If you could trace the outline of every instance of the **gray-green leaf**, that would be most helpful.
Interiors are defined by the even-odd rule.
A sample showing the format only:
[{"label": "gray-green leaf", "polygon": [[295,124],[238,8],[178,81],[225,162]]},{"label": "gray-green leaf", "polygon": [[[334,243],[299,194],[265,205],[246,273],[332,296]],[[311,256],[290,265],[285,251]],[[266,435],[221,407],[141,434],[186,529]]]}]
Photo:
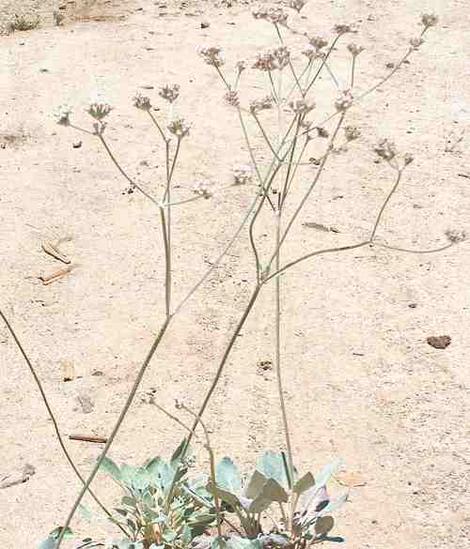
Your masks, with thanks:
[{"label": "gray-green leaf", "polygon": [[236,466],[230,458],[224,457],[219,463],[216,468],[216,480],[218,487],[219,487],[235,495],[239,494],[241,487],[241,480],[239,472]]},{"label": "gray-green leaf", "polygon": [[286,474],[284,462],[282,454],[271,451],[267,451],[258,461],[257,468],[264,476],[275,480],[282,486],[287,488],[289,484]]},{"label": "gray-green leaf", "polygon": [[315,485],[315,480],[313,476],[310,472],[308,472],[296,482],[293,488],[294,493],[298,494],[299,495],[303,493]]},{"label": "gray-green leaf", "polygon": [[119,482],[122,480],[120,468],[109,458],[105,457],[102,462],[100,466],[100,469],[111,476],[115,481]]}]

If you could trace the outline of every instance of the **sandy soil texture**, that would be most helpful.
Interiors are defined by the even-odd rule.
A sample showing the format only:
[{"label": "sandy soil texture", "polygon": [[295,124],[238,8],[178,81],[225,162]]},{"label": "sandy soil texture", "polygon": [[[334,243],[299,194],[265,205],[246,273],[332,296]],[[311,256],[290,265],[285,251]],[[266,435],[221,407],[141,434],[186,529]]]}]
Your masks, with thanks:
[{"label": "sandy soil texture", "polygon": [[[232,167],[249,159],[235,113],[223,102],[221,83],[195,52],[200,44],[220,44],[226,50],[228,65],[272,44],[272,30],[251,18],[249,2],[220,3],[137,0],[99,3],[77,21],[1,37],[1,85],[0,305],[15,327],[42,380],[64,436],[77,433],[107,436],[161,319],[164,304],[161,236],[154,206],[129,189],[94,138],[57,125],[51,113],[64,102],[73,106],[77,123],[91,127],[84,108],[96,92],[104,93],[114,107],[107,130],[111,145],[129,170],[151,190],[160,184],[163,150],[146,118],[131,105],[136,89],[157,99],[158,86],[175,81],[182,87],[178,111],[193,123],[175,179],[176,193],[184,199],[195,180],[210,180],[220,190],[230,183]],[[470,549],[469,444],[469,243],[465,242],[437,255],[416,255],[367,248],[304,262],[284,277],[284,352],[287,403],[299,465],[316,469],[338,455],[367,485],[352,489],[350,501],[338,514],[335,533],[344,536],[347,549]],[[363,131],[357,144],[335,157],[290,238],[286,260],[319,247],[351,242],[369,231],[377,209],[394,180],[387,166],[374,163],[373,146],[380,137],[392,137],[400,149],[416,156],[381,225],[380,238],[400,247],[431,248],[445,243],[446,229],[470,231],[470,165],[469,8],[466,0],[311,0],[307,8],[313,33],[328,33],[337,21],[358,24],[358,41],[366,47],[358,63],[357,85],[364,90],[387,72],[386,65],[400,59],[423,11],[437,11],[442,23],[382,91],[371,96],[349,116]],[[183,433],[147,402],[151,390],[168,409],[177,397],[197,408],[253,285],[253,264],[245,234],[174,323],[150,369],[110,456],[120,462],[139,463],[156,454],[168,455]],[[80,486],[62,455],[32,377],[5,328],[0,325],[0,435],[1,445],[0,484],[25,476],[25,482],[0,489],[0,546],[6,549],[32,548],[62,521]],[[244,465],[252,463],[263,448],[283,445],[273,370],[272,291],[266,289],[243,330],[206,417],[218,456],[227,453]],[[210,264],[231,237],[252,196],[245,187],[235,187],[181,208],[175,216],[175,297],[181,297]],[[60,249],[72,259],[74,269],[60,280],[45,286],[39,278],[65,266],[42,251],[43,241],[65,238]],[[88,472],[99,454],[100,445],[66,440],[79,469]],[[101,475],[95,488],[109,504],[114,491]],[[428,336],[451,336],[450,346],[438,350],[427,343]],[[73,365],[76,378],[63,382],[64,364]],[[315,231],[310,222],[335,227],[338,232]],[[86,535],[89,524],[79,515],[75,526]],[[110,531],[101,521],[95,532]],[[339,71],[347,68],[338,52]],[[196,448],[202,462],[206,459],[203,448]]]}]

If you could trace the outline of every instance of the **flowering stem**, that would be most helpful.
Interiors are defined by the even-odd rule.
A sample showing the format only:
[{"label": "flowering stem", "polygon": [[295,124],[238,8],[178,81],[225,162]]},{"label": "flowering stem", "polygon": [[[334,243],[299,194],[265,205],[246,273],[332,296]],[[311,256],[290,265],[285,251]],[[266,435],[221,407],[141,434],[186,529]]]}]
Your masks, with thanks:
[{"label": "flowering stem", "polygon": [[392,188],[388,194],[379,211],[370,236],[370,241],[374,240],[377,230],[384,212],[390,200],[397,189],[402,177],[402,170],[397,169],[397,177],[395,182]]},{"label": "flowering stem", "polygon": [[146,191],[129,176],[128,175],[121,166],[112,152],[102,134],[96,134],[114,164],[123,177],[131,184],[131,187],[135,188],[142,194],[156,205],[159,206],[158,201]]},{"label": "flowering stem", "polygon": [[[294,78],[295,84],[298,88],[303,98],[305,95],[294,68],[291,60],[289,55],[288,64],[288,65]],[[284,45],[284,41],[278,24],[274,22],[274,26],[281,45]],[[281,72],[282,74],[282,69]]]},{"label": "flowering stem", "polygon": [[73,518],[85,494],[89,488],[100,468],[126,416],[129,409],[133,402],[138,389],[145,373],[170,323],[172,316],[167,316],[162,324],[142,365],[127,397],[125,403],[101,453],[70,511],[58,537],[55,549],[59,549],[64,537],[65,533],[68,529]]},{"label": "flowering stem", "polygon": [[[327,161],[333,149],[334,143],[340,128],[344,120],[346,112],[342,112],[341,116],[329,142],[327,150],[323,157],[317,172],[310,186],[290,219],[284,232],[280,239],[279,247],[283,244],[291,228],[319,180],[322,174]],[[268,264],[268,269],[269,269],[279,250],[279,248],[276,248]]]},{"label": "flowering stem", "polygon": [[350,83],[350,87],[351,91],[354,87],[356,62],[356,55],[353,55],[352,57],[351,70]]},{"label": "flowering stem", "polygon": [[[30,359],[11,324],[3,312],[0,309],[0,316],[5,324],[14,341],[25,361],[38,388],[40,394],[53,426],[57,440],[69,464],[76,475],[83,485],[85,485],[85,480],[75,464],[65,444],[59,429],[58,423],[50,405],[41,382]],[[108,510],[101,502],[92,490],[88,489],[89,493],[98,505],[109,518],[112,519],[112,514]],[[125,535],[129,534],[119,523],[118,526]]]},{"label": "flowering stem", "polygon": [[305,95],[307,94],[315,83],[321,72],[325,66],[333,50],[341,35],[338,35],[333,41],[330,47],[327,52],[322,59],[320,66],[314,76],[310,83],[308,84],[306,89],[305,90]]}]

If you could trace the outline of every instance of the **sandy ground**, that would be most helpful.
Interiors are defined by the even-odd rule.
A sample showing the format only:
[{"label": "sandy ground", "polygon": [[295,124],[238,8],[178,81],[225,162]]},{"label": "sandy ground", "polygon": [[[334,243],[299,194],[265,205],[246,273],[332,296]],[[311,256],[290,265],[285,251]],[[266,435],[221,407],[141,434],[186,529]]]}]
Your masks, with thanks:
[{"label": "sandy ground", "polygon": [[[138,89],[157,98],[157,86],[174,81],[182,85],[179,111],[194,123],[175,180],[182,199],[195,179],[207,179],[220,188],[230,182],[232,165],[249,161],[234,113],[223,103],[220,82],[194,52],[200,43],[223,44],[230,64],[272,42],[271,28],[254,22],[245,3],[232,6],[140,0],[106,5],[106,17],[1,37],[2,95],[0,223],[0,303],[18,332],[39,373],[65,436],[73,433],[108,434],[163,314],[163,254],[155,207],[128,189],[94,139],[57,126],[50,113],[63,102],[76,106],[76,122],[91,124],[82,109],[98,89],[115,106],[108,130],[109,140],[129,170],[151,189],[162,173],[162,149],[145,117],[132,107],[130,99]],[[468,355],[470,250],[466,242],[438,255],[420,256],[366,249],[306,262],[285,276],[284,351],[288,403],[295,452],[301,466],[316,469],[336,456],[342,457],[348,470],[360,474],[368,484],[352,490],[350,502],[338,515],[335,533],[345,536],[348,549],[470,549],[469,482],[469,384]],[[388,136],[416,157],[388,211],[379,235],[393,245],[428,248],[445,243],[444,231],[450,228],[469,231],[470,205],[468,135],[450,152],[445,152],[446,140],[470,128],[468,5],[464,0],[383,0],[379,3],[356,0],[317,0],[309,5],[313,32],[328,31],[335,22],[357,22],[366,51],[360,57],[357,82],[365,89],[384,74],[386,63],[397,60],[416,31],[418,15],[424,9],[438,12],[442,22],[410,64],[400,71],[383,92],[372,96],[350,116],[364,134],[352,150],[335,158],[290,239],[285,257],[293,257],[319,247],[352,242],[369,231],[378,206],[393,182],[390,170],[374,163],[371,148],[379,137]],[[118,461],[139,463],[156,454],[168,455],[183,434],[144,400],[151,387],[169,409],[177,396],[197,408],[253,284],[252,261],[245,235],[175,322],[154,361],[111,454]],[[34,382],[5,329],[0,327],[1,437],[0,478],[15,475],[28,463],[36,469],[29,481],[0,491],[0,545],[5,548],[32,548],[63,519],[80,486],[61,454]],[[259,367],[261,361],[273,360],[272,292],[267,288],[244,329],[206,417],[218,456],[226,453],[248,466],[261,449],[282,445],[274,373]],[[219,193],[214,199],[186,205],[175,216],[175,295],[180,297],[197,280],[231,236],[250,201],[249,189],[242,187]],[[71,237],[62,247],[78,266],[59,282],[45,286],[36,278],[62,266],[40,249],[43,239]],[[69,447],[81,471],[89,471],[100,450],[99,445],[68,441]],[[434,349],[425,342],[432,335],[450,335],[453,343],[445,350]],[[301,225],[307,221],[336,226],[340,232],[324,234]],[[62,379],[63,362],[73,363],[78,378],[65,384]],[[95,488],[111,502],[109,481],[100,477]],[[85,535],[89,524],[79,516],[76,528]],[[81,404],[89,398],[94,406],[90,412]],[[107,531],[102,522],[95,531]]]}]

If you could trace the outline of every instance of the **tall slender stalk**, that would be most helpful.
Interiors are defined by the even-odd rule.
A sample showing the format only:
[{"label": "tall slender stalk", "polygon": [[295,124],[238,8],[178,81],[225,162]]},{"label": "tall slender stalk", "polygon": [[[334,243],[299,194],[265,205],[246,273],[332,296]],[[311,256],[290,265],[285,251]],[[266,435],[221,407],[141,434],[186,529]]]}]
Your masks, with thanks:
[{"label": "tall slender stalk", "polygon": [[146,371],[171,321],[171,316],[167,316],[162,324],[154,341],[138,373],[118,418],[99,457],[75,501],[67,517],[56,544],[56,549],[59,549],[65,534],[85,494],[88,490],[96,475],[101,467],[104,460],[118,433],[130,407],[133,402],[138,389]]},{"label": "tall slender stalk", "polygon": [[[55,416],[38,375],[30,359],[11,324],[4,313],[0,309],[0,316],[5,324],[16,345],[24,359],[37,386],[47,412],[52,423],[55,434],[59,444],[68,462],[78,479],[85,485],[85,480],[75,464],[66,446],[62,436]],[[98,498],[89,487],[88,492],[104,513],[110,518],[113,517],[111,513]],[[127,531],[119,524],[117,524],[123,533],[127,535]]]}]

